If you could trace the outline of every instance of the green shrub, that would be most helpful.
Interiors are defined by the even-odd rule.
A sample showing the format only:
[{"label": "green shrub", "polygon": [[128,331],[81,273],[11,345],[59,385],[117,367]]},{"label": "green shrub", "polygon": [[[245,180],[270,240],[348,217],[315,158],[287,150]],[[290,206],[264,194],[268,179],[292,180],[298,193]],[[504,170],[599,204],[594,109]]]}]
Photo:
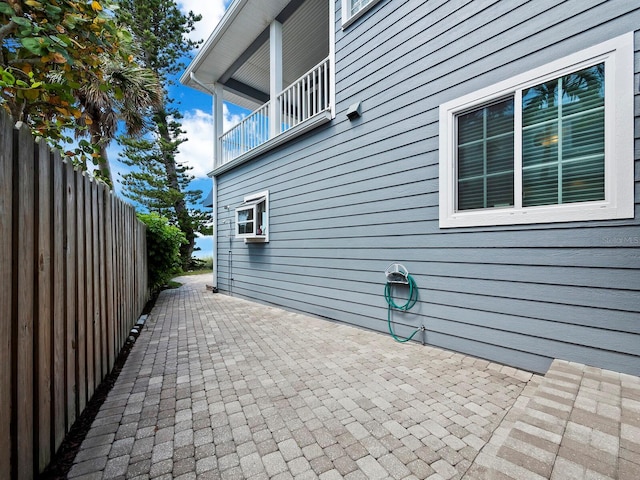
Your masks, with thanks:
[{"label": "green shrub", "polygon": [[171,279],[174,274],[180,271],[181,261],[180,246],[187,241],[184,234],[178,227],[169,224],[168,220],[156,213],[142,214],[138,213],[138,217],[147,227],[146,237],[147,241],[148,273],[150,286],[153,291],[160,289]]},{"label": "green shrub", "polygon": [[213,270],[213,257],[211,256],[205,256],[207,257],[202,257],[200,260],[203,262],[202,269],[211,270]]},{"label": "green shrub", "polygon": [[210,256],[206,257],[192,257],[190,264],[190,271],[213,270],[213,258]]}]

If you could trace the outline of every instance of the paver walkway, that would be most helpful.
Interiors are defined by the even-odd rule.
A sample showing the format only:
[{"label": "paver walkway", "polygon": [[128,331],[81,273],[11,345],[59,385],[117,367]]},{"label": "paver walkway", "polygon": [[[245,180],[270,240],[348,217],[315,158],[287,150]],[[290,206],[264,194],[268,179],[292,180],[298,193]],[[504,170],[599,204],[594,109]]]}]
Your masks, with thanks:
[{"label": "paver walkway", "polygon": [[[183,277],[183,288],[162,292],[114,387],[93,424],[75,460],[68,478],[291,479],[361,479],[540,478],[539,463],[527,464],[521,452],[527,440],[533,447],[523,453],[553,466],[556,458],[577,459],[563,454],[562,433],[554,433],[555,450],[537,441],[547,435],[535,421],[549,421],[556,408],[564,417],[563,431],[570,431],[572,438],[586,431],[567,427],[573,420],[562,399],[567,376],[584,379],[572,364],[554,363],[564,378],[544,378],[516,369],[435,348],[396,343],[388,336],[205,291],[209,276]],[[577,423],[591,432],[584,446],[603,447],[621,474],[640,463],[640,395],[638,378],[618,375],[618,395],[624,390],[629,395],[616,418],[620,433],[616,451],[602,444],[599,427]],[[566,461],[561,470],[556,478],[617,478],[585,466],[580,472]],[[617,416],[604,400],[592,405],[587,394],[582,401],[605,420]],[[558,387],[545,396],[551,405],[536,397],[541,381],[545,389]],[[537,429],[526,427],[530,419]]]}]

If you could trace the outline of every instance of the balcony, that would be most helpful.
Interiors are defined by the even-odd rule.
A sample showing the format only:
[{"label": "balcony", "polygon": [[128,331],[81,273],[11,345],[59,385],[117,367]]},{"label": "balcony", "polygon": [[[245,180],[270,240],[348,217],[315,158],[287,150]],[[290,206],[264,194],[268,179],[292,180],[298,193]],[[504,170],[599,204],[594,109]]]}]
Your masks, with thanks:
[{"label": "balcony", "polygon": [[[212,175],[221,173],[329,120],[334,116],[334,70],[333,66],[334,22],[333,2],[329,0],[234,0],[223,18],[181,79],[182,83],[212,94],[214,98],[214,133],[216,140]],[[223,102],[234,104],[251,112],[237,124],[223,132]]]},{"label": "balcony", "polygon": [[[326,58],[284,90],[278,94],[274,102],[267,102],[219,137],[221,148],[220,162],[216,162],[216,168],[248,153],[272,140],[291,129],[301,126],[318,116],[328,112],[331,107],[330,99],[329,64],[329,58]],[[270,127],[275,121],[276,128],[274,133]]]}]

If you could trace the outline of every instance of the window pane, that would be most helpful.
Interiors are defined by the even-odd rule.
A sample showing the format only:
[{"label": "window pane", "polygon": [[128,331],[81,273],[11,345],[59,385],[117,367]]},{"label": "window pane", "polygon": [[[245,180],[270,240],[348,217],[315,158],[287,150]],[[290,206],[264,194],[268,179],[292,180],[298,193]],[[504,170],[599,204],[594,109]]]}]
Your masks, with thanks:
[{"label": "window pane", "polygon": [[249,222],[245,223],[238,223],[238,234],[252,234],[253,232],[253,222]]},{"label": "window pane", "polygon": [[577,115],[563,121],[563,159],[577,159],[581,157],[591,156],[595,155],[600,156],[604,156],[604,109],[599,109],[581,115]]},{"label": "window pane", "polygon": [[558,163],[551,163],[540,166],[523,170],[523,206],[530,206],[558,204]]},{"label": "window pane", "polygon": [[507,207],[513,205],[513,169],[507,173],[491,176],[487,180],[487,205],[491,207]]},{"label": "window pane", "polygon": [[523,97],[522,101],[523,107],[523,127],[525,127],[556,119],[556,112],[558,101],[558,80],[554,80],[530,88],[523,91]]},{"label": "window pane", "polygon": [[523,206],[557,204],[604,199],[604,64],[599,64],[528,89],[523,91]]},{"label": "window pane", "polygon": [[479,178],[477,179],[465,180],[458,182],[458,210],[465,210],[470,209],[483,208],[484,202],[484,178]]},{"label": "window pane", "polygon": [[253,220],[253,208],[248,209],[244,210],[239,210],[237,214],[238,216],[238,223],[243,222],[245,222]]},{"label": "window pane", "polygon": [[563,77],[563,115],[567,116],[600,107],[604,107],[604,64],[600,64]]},{"label": "window pane", "polygon": [[484,109],[480,109],[475,111],[467,113],[458,117],[458,144],[460,145],[475,141],[482,140],[484,128]]},{"label": "window pane", "polygon": [[466,179],[477,176],[482,176],[484,172],[484,164],[481,160],[484,154],[483,145],[482,143],[473,144],[459,147],[458,154],[458,170],[459,179]]},{"label": "window pane", "polygon": [[487,129],[487,137],[493,137],[502,134],[513,134],[513,114],[514,116],[513,100],[511,99],[486,107]]},{"label": "window pane", "polygon": [[522,139],[523,159],[523,168],[534,167],[546,163],[558,161],[558,150],[559,138],[557,128],[557,123],[551,124],[548,123],[541,126],[536,126],[524,130]]},{"label": "window pane", "polygon": [[599,200],[604,200],[604,163],[602,158],[596,157],[589,161],[574,162],[570,162],[564,165],[563,174],[562,197],[563,203],[568,203]]},{"label": "window pane", "polygon": [[514,152],[513,133],[508,134],[510,135],[487,141],[487,174],[505,173],[506,172],[513,173],[513,156]]},{"label": "window pane", "polygon": [[457,152],[458,210],[511,206],[513,202],[513,171],[514,143],[513,124],[514,114],[513,99],[511,98],[457,116],[458,147]]},{"label": "window pane", "polygon": [[351,16],[355,14],[363,8],[369,3],[373,0],[350,0],[351,6]]}]

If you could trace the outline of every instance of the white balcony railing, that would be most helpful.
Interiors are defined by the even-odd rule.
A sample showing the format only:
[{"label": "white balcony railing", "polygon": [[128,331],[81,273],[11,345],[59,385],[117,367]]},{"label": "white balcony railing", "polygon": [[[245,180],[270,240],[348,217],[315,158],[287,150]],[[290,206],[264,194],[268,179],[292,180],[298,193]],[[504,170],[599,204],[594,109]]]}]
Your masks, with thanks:
[{"label": "white balcony railing", "polygon": [[[220,166],[238,157],[263,144],[273,137],[270,133],[271,122],[275,122],[280,127],[276,129],[276,136],[281,134],[330,108],[330,90],[329,57],[321,62],[280,93],[274,100],[263,105],[226,132],[221,135],[219,139],[221,146],[221,159],[216,162],[216,166]],[[275,102],[276,108],[270,106]]]},{"label": "white balcony railing", "polygon": [[313,68],[277,96],[277,105],[279,106],[281,133],[330,108],[329,97],[329,59],[327,58]]},{"label": "white balcony railing", "polygon": [[254,148],[264,143],[269,139],[270,103],[266,103],[250,114],[220,137],[222,158],[220,162],[216,162],[220,165],[228,162]]}]

